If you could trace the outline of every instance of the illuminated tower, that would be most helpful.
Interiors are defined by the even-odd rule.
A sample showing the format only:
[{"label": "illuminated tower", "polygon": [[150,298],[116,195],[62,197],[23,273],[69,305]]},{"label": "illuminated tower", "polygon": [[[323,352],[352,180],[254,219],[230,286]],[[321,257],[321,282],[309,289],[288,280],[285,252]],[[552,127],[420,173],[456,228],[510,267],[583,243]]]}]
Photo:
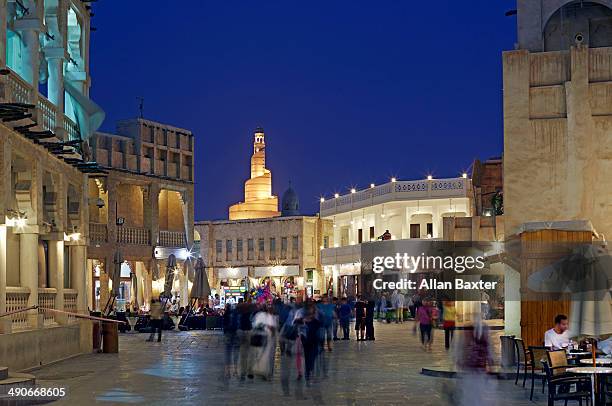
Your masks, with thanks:
[{"label": "illuminated tower", "polygon": [[265,142],[264,133],[262,128],[257,128],[254,133],[253,154],[251,158],[251,177],[245,182],[244,193],[244,201],[230,206],[229,211],[229,219],[233,220],[263,218],[275,217],[280,215],[278,208],[278,198],[272,194],[271,172],[265,166]]}]

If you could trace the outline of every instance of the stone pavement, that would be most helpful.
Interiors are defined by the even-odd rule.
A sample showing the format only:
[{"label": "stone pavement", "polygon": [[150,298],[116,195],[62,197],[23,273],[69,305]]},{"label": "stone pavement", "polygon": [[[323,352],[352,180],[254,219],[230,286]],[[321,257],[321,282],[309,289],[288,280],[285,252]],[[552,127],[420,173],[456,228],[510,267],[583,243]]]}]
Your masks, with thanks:
[{"label": "stone pavement", "polygon": [[[201,331],[182,332],[176,331],[166,332],[161,344],[145,342],[146,335],[135,333],[121,335],[119,354],[88,354],[34,370],[39,386],[64,386],[67,390],[68,396],[54,404],[61,405],[128,404],[166,405],[176,403],[183,405],[244,405],[261,403],[267,405],[287,404],[298,405],[326,404],[333,405],[456,405],[449,396],[462,381],[426,376],[420,373],[423,366],[450,366],[449,354],[443,349],[443,331],[435,331],[434,349],[428,353],[423,351],[413,331],[413,322],[397,324],[376,323],[376,342],[337,341],[333,352],[325,354],[330,365],[328,377],[317,381],[309,387],[291,377],[291,395],[285,397],[281,388],[279,366],[280,358],[277,353],[274,376],[271,382],[256,379],[240,383],[235,377],[228,381],[223,379],[223,343],[219,332]],[[479,395],[481,405],[545,405],[545,397],[537,391],[534,402],[529,401],[529,391],[509,381],[492,379],[487,382],[487,390]],[[494,343],[500,342],[495,336]]]}]

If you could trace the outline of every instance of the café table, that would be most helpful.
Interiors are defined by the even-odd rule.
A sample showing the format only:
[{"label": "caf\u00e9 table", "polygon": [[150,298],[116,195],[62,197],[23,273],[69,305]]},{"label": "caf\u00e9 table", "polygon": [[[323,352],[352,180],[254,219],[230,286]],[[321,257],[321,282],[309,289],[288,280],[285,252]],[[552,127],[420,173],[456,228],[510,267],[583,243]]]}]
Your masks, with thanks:
[{"label": "caf\u00e9 table", "polygon": [[[612,365],[612,358],[599,358],[599,357],[595,359],[595,361],[596,365],[607,366]],[[593,361],[591,357],[591,359],[587,358],[579,360],[580,364],[591,365],[592,367]]]},{"label": "caf\u00e9 table", "polygon": [[612,374],[612,368],[608,367],[586,367],[583,366],[579,367],[575,367],[566,369],[566,372],[570,373],[579,374],[587,374],[591,376],[592,390],[592,405],[597,406],[595,405],[605,404],[605,402],[598,402],[596,395],[596,390],[595,384],[597,375],[607,375]]}]

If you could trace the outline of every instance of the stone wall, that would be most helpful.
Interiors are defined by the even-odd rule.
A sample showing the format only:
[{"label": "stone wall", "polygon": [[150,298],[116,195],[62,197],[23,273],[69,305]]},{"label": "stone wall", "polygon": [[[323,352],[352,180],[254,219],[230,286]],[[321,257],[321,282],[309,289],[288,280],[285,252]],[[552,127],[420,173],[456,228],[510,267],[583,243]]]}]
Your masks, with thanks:
[{"label": "stone wall", "polygon": [[504,197],[506,230],[508,234],[514,234],[522,223],[533,221],[578,220],[583,219],[591,220],[597,232],[612,235],[612,165],[612,48],[590,49],[581,45],[562,52],[532,53],[525,50],[506,52],[503,56],[504,78]]}]

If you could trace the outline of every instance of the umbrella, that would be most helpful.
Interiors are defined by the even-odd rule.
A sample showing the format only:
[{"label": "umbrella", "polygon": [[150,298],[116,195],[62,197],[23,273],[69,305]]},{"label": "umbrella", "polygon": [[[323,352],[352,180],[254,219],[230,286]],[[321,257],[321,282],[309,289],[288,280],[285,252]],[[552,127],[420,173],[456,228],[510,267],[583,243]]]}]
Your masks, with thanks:
[{"label": "umbrella", "polygon": [[[612,318],[611,297],[609,291],[612,286],[612,258],[604,246],[585,244],[574,248],[570,255],[529,276],[528,281],[528,288],[540,292],[571,293],[570,332],[574,337],[583,336],[597,337],[612,333]],[[593,362],[595,366],[595,346],[593,346]]]},{"label": "umbrella", "polygon": [[138,291],[137,276],[135,272],[131,272],[131,286],[133,290],[133,295],[134,293],[133,299],[135,306],[138,310],[139,306],[138,301]]},{"label": "umbrella", "polygon": [[112,293],[114,297],[119,296],[119,291],[121,270],[121,266],[123,263],[123,257],[120,250],[116,250],[113,261],[113,265],[111,269],[110,277],[112,281]]},{"label": "umbrella", "polygon": [[172,294],[171,292],[174,279],[174,269],[176,266],[176,259],[174,254],[170,254],[167,260],[166,269],[164,288],[163,296],[167,298],[171,298]]},{"label": "umbrella", "polygon": [[207,299],[211,292],[206,273],[203,259],[199,257],[195,265],[195,275],[194,280],[190,294],[191,299]]}]

